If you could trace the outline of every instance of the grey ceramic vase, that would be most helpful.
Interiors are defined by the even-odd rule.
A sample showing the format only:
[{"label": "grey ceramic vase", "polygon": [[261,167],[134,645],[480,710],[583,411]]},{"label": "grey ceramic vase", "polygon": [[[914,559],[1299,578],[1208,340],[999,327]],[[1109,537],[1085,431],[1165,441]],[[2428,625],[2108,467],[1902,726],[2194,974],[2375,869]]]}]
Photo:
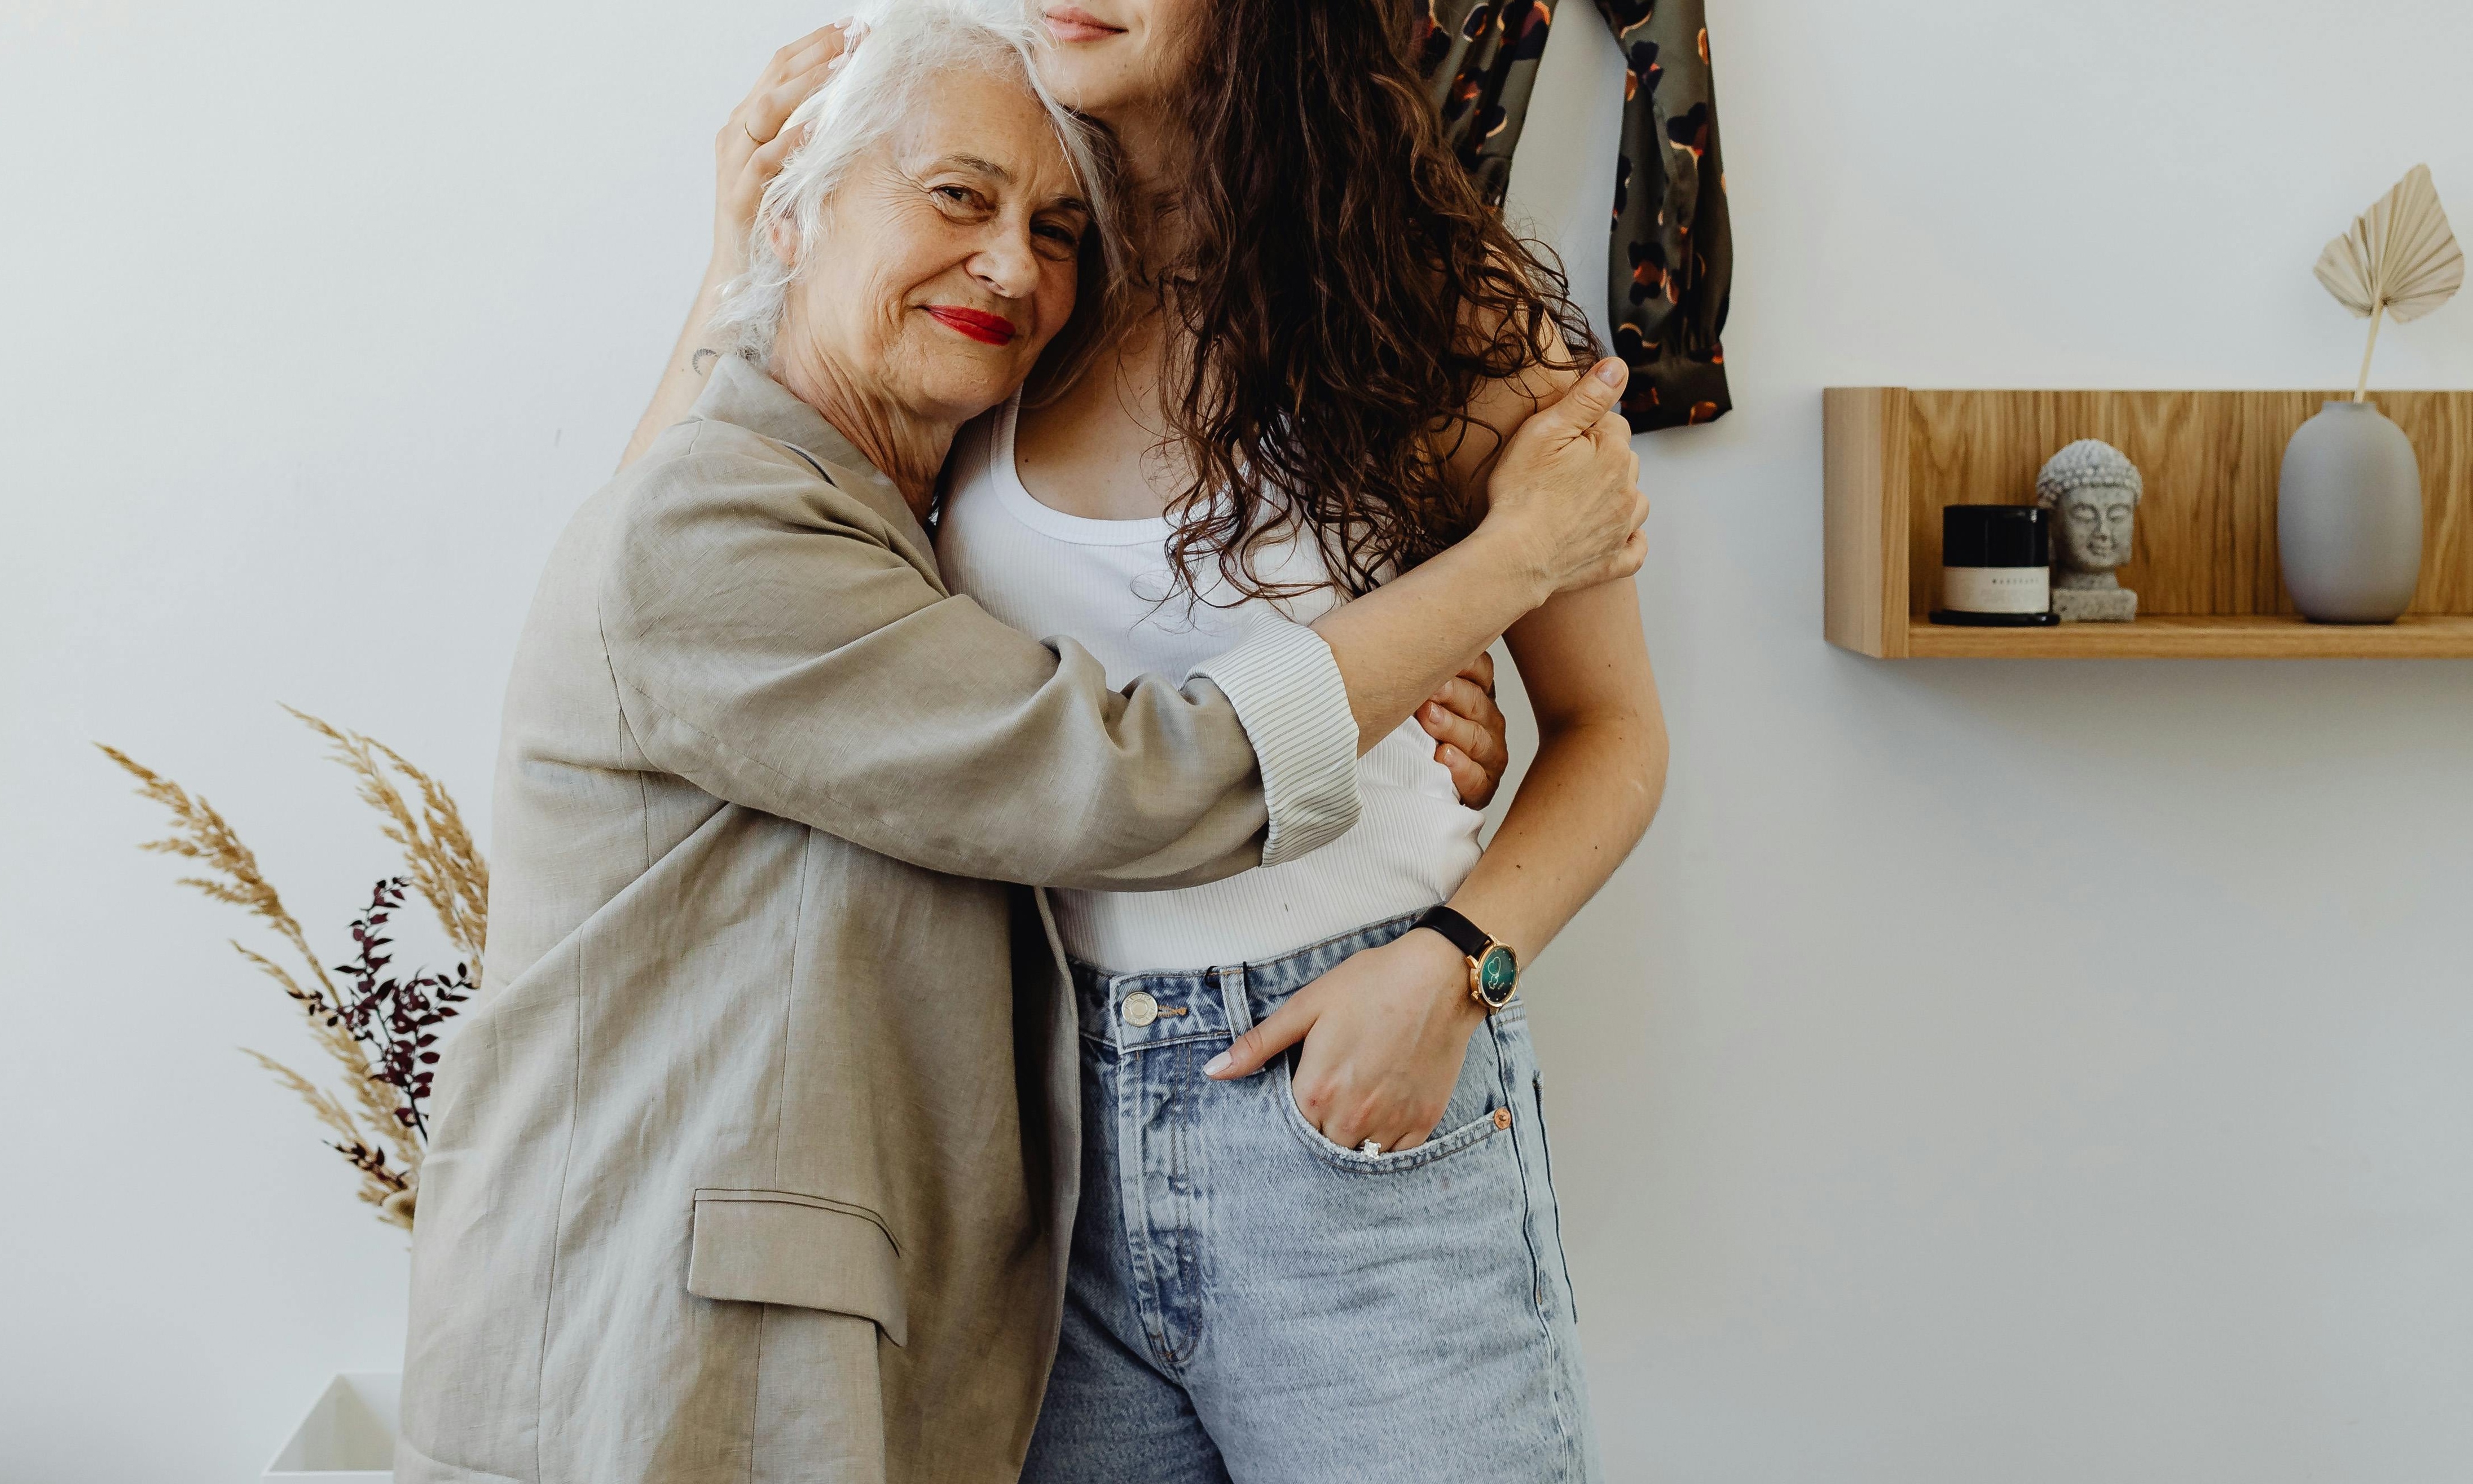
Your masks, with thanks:
[{"label": "grey ceramic vase", "polygon": [[2422,493],[2416,455],[2405,433],[2368,403],[2331,400],[2293,433],[2282,462],[2277,511],[2279,552],[2284,582],[2301,614],[2317,622],[2368,624],[2392,622],[2410,608],[2416,588],[2423,543]]}]

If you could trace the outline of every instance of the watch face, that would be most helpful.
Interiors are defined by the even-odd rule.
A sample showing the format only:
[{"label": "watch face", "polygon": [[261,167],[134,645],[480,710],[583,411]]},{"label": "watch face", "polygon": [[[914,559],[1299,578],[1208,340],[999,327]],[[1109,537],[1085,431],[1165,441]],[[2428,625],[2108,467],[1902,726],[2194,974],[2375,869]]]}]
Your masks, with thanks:
[{"label": "watch face", "polygon": [[1508,998],[1516,982],[1518,971],[1515,954],[1508,946],[1497,945],[1488,950],[1478,962],[1477,978],[1479,991],[1490,1003],[1500,1004]]}]

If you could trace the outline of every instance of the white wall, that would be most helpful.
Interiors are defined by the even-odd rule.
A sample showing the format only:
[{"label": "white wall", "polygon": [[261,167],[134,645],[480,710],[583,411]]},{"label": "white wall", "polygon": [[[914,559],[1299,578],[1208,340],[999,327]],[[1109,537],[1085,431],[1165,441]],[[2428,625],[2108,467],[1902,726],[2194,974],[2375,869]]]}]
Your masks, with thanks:
[{"label": "white wall", "polygon": [[[1659,505],[1644,597],[1675,735],[1667,812],[1640,854],[1539,969],[1532,1011],[1549,1071],[1566,1218],[1610,1474],[1682,1482],[2462,1478],[2473,1441],[2473,1000],[2463,930],[2473,888],[2473,664],[1877,664],[1819,639],[1819,390],[1823,385],[2319,386],[2353,370],[2360,332],[2308,277],[2320,242],[2422,158],[2473,226],[2473,11],[2402,0],[2365,5],[1742,1],[1715,17],[1739,256],[1727,421],[1644,442]],[[395,1363],[404,1244],[364,1213],[302,1113],[230,1047],[315,1061],[280,1000],[218,946],[240,924],[130,848],[157,823],[84,744],[117,741],[230,813],[328,948],[388,851],[276,699],[375,731],[484,804],[499,686],[531,578],[558,525],[613,461],[702,260],[708,137],[765,54],[827,12],[797,5],[388,8],[232,0],[212,8],[21,2],[0,11],[0,1473],[15,1481],[247,1480],[329,1372]],[[1589,8],[1569,0],[1514,194],[1594,283],[1620,71]],[[2382,337],[2387,385],[2473,385],[2473,305]]]}]

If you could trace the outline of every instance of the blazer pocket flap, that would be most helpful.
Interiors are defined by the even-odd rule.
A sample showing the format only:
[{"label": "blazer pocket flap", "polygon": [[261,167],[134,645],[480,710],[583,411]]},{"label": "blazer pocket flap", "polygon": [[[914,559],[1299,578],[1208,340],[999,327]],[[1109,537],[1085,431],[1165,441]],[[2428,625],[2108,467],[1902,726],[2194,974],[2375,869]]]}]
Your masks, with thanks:
[{"label": "blazer pocket flap", "polygon": [[879,1220],[862,1209],[792,1191],[699,1189],[695,1194],[687,1290],[707,1299],[783,1304],[855,1315],[872,1319],[896,1345],[906,1345],[906,1312],[897,1247]]}]

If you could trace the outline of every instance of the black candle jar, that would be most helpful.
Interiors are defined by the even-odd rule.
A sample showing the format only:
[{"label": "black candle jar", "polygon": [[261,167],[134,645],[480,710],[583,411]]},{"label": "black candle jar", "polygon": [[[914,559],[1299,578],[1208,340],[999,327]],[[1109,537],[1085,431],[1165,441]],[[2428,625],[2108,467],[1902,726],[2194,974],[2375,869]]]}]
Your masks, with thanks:
[{"label": "black candle jar", "polygon": [[2053,626],[2060,621],[2051,610],[2051,513],[2036,505],[1951,505],[1942,510],[1942,606],[1929,613],[1933,623],[1970,626]]}]

